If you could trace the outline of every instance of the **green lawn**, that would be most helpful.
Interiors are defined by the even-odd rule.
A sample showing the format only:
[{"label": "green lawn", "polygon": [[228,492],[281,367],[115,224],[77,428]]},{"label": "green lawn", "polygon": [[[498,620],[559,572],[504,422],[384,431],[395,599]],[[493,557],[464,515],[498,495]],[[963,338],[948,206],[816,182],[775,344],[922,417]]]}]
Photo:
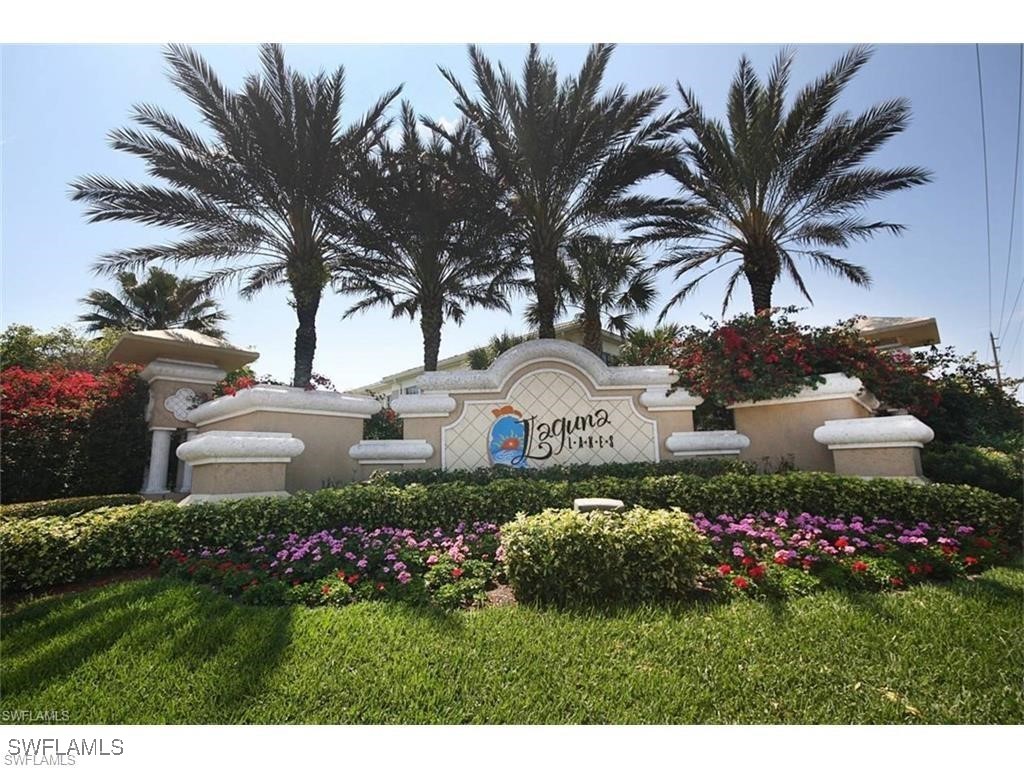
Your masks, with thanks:
[{"label": "green lawn", "polygon": [[106,723],[760,723],[1020,723],[1024,718],[1024,570],[1003,568],[989,572],[974,583],[923,587],[888,595],[824,594],[777,604],[740,600],[727,605],[681,610],[641,609],[613,615],[579,614],[505,606],[447,616],[389,604],[366,604],[340,609],[242,607],[202,587],[166,580],[129,582],[24,605],[3,618],[0,709],[68,710],[73,722]]}]

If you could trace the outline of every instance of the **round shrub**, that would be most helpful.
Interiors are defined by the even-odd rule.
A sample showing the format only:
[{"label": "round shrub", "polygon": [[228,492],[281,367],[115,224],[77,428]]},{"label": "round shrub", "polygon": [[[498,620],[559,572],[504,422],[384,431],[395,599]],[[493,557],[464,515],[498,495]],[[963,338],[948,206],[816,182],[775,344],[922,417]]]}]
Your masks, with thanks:
[{"label": "round shrub", "polygon": [[681,599],[694,593],[707,543],[689,518],[677,510],[651,510],[635,508],[624,513],[582,513],[569,510],[548,510],[531,517],[523,517],[502,527],[501,533],[505,571],[518,601],[562,606],[575,605],[606,605],[622,603]]}]

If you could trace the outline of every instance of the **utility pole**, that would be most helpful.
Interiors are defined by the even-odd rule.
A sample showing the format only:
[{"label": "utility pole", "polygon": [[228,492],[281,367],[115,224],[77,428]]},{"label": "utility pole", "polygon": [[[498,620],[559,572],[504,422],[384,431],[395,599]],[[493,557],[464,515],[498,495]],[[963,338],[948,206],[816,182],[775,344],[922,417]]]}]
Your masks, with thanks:
[{"label": "utility pole", "polygon": [[990,330],[990,340],[993,356],[997,382],[1000,388],[1002,387],[1002,381],[1000,364],[998,356],[998,348],[993,334]]}]

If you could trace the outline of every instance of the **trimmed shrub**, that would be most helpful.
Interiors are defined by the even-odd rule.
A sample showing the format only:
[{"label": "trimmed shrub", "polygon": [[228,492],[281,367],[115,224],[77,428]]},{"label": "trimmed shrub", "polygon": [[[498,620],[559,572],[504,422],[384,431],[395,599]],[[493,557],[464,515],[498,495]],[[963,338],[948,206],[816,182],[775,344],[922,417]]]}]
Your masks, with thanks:
[{"label": "trimmed shrub", "polygon": [[1024,461],[1021,453],[1009,453],[986,447],[957,444],[934,443],[927,446],[922,453],[922,462],[925,475],[933,481],[945,483],[962,483],[1021,500],[1024,496]]},{"label": "trimmed shrub", "polygon": [[485,486],[460,482],[400,488],[388,485],[356,485],[281,498],[256,498],[180,507],[170,502],[152,502],[64,517],[0,520],[0,582],[5,589],[26,589],[70,581],[108,568],[143,566],[171,551],[204,545],[229,547],[250,544],[266,533],[306,532],[357,524],[367,528],[394,525],[421,530],[452,527],[461,521],[505,522],[549,508],[568,507],[575,498],[601,496],[623,499],[627,505],[654,508],[677,507],[691,513],[744,515],[764,511],[806,512],[832,517],[885,517],[912,522],[946,523],[956,521],[1018,541],[1022,514],[1018,502],[975,488],[940,484],[919,485],[893,480],[863,480],[832,475],[794,472],[782,475],[726,475],[710,478],[679,476],[636,478],[595,478],[574,483],[521,479],[497,480]]},{"label": "trimmed shrub", "polygon": [[480,485],[503,479],[525,479],[576,482],[593,478],[633,478],[656,477],[671,475],[691,475],[701,477],[711,477],[727,474],[751,475],[757,471],[754,463],[733,459],[689,459],[657,463],[641,462],[595,465],[579,464],[559,465],[537,469],[518,469],[503,465],[467,470],[413,469],[395,472],[379,471],[372,477],[372,482],[403,487],[413,484],[427,485],[441,483],[461,482]]},{"label": "trimmed shrub", "polygon": [[117,494],[115,495],[89,496],[0,505],[0,518],[29,518],[58,516],[66,517],[105,507],[117,507],[138,504],[145,500],[140,494]]},{"label": "trimmed shrub", "polygon": [[677,511],[636,508],[623,513],[581,512],[548,510],[531,517],[522,517],[502,527],[501,536],[506,575],[517,599],[523,602],[557,605],[598,605],[679,599],[694,594],[707,544],[688,516]]}]

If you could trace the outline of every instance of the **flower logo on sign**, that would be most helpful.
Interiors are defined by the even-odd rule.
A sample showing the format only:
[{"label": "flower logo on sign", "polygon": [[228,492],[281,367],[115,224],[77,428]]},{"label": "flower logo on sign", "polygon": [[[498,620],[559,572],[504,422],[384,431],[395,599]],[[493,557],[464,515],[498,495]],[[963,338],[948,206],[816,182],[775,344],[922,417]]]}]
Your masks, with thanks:
[{"label": "flower logo on sign", "polygon": [[522,413],[511,406],[506,405],[492,410],[495,419],[489,431],[488,440],[488,456],[492,465],[502,465],[520,468],[527,468],[525,453],[527,441],[526,428],[522,418]]}]

